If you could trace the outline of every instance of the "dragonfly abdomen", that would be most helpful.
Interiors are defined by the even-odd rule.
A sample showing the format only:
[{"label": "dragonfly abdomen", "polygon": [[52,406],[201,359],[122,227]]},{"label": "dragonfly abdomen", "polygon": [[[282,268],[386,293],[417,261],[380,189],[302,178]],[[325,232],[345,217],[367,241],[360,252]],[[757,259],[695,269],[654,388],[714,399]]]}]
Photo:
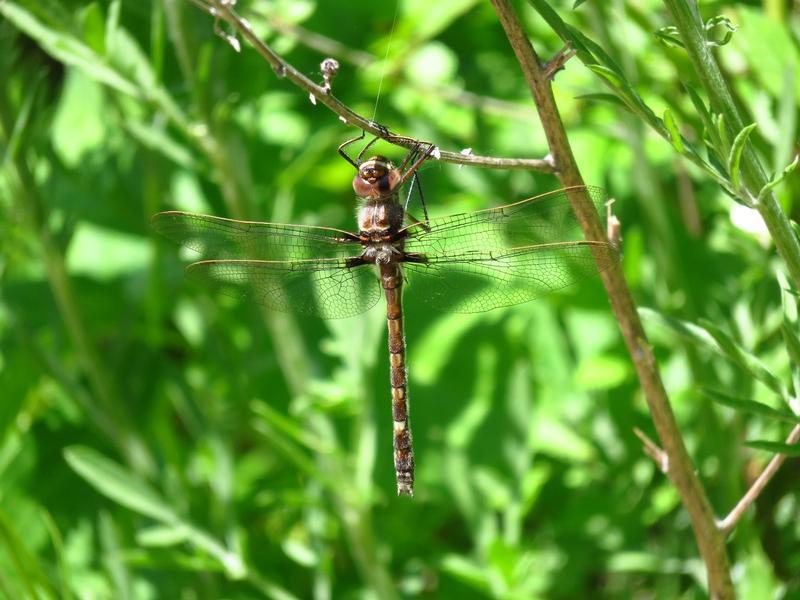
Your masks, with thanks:
[{"label": "dragonfly abdomen", "polygon": [[407,372],[405,361],[405,344],[401,295],[402,291],[402,275],[400,267],[397,263],[379,264],[381,283],[386,296],[387,308],[388,342],[390,357],[390,375],[392,402],[394,458],[398,495],[413,495],[414,471],[414,461],[411,434],[408,415]]}]

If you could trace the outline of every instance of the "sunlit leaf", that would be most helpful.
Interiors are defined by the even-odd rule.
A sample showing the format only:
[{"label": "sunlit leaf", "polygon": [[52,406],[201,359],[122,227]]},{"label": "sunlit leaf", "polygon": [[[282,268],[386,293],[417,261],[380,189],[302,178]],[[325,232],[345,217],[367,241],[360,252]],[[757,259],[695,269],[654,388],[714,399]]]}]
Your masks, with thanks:
[{"label": "sunlit leaf", "polygon": [[741,130],[735,138],[728,157],[728,169],[735,188],[739,188],[740,184],[740,167],[741,157],[748,139],[750,135],[756,126],[756,123],[752,123]]},{"label": "sunlit leaf", "polygon": [[800,423],[800,416],[795,415],[785,410],[779,410],[758,402],[734,397],[721,392],[709,389],[701,389],[701,393],[708,397],[712,400],[721,404],[737,410],[761,415],[770,418],[793,423]]},{"label": "sunlit leaf", "polygon": [[778,174],[774,177],[766,184],[762,188],[759,192],[758,196],[758,200],[761,201],[790,174],[792,173],[800,162],[800,154],[795,156],[794,160]]},{"label": "sunlit leaf", "polygon": [[682,153],[684,152],[684,147],[682,139],[677,123],[671,110],[665,110],[663,119],[665,128],[666,128],[669,134],[670,140],[673,146],[677,152]]},{"label": "sunlit leaf", "polygon": [[118,463],[89,448],[80,446],[71,446],[64,451],[64,457],[71,468],[101,493],[122,505],[143,515],[165,522],[174,521],[177,517],[164,500],[144,481]]},{"label": "sunlit leaf", "polygon": [[767,451],[776,454],[784,454],[788,456],[795,457],[800,456],[800,444],[788,444],[780,442],[767,441],[763,440],[751,440],[744,442],[744,445],[754,449]]}]

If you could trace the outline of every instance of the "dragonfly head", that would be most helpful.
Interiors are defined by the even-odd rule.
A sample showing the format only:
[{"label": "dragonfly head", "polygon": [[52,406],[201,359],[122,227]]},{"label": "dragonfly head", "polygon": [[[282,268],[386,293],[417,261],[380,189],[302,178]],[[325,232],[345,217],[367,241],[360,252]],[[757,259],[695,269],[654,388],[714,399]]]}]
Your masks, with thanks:
[{"label": "dragonfly head", "polygon": [[391,161],[382,156],[375,156],[361,163],[357,174],[353,180],[353,187],[357,195],[362,198],[376,198],[391,195],[401,179],[401,174]]}]

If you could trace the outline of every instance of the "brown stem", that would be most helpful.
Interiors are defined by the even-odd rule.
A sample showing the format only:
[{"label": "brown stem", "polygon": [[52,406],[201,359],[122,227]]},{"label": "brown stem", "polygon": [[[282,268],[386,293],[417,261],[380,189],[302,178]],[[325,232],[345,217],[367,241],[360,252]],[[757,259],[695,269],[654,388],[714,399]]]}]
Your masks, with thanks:
[{"label": "brown stem", "polygon": [[[710,595],[715,598],[725,599],[734,597],[723,531],[717,528],[711,505],[698,477],[679,430],[653,355],[630,292],[619,264],[602,271],[602,278],[637,374],[662,446],[669,459],[669,472],[690,518],[699,550],[707,569]],[[508,0],[491,0],[522,69],[537,108],[561,184],[565,187],[578,186],[584,183],[567,138],[545,69],[542,65]],[[573,207],[587,239],[604,240],[605,233],[597,214],[587,196],[574,194]]]},{"label": "brown stem", "polygon": [[[409,149],[416,147],[421,141],[414,138],[395,134],[379,124],[358,114],[331,94],[324,87],[313,82],[277,53],[254,33],[251,24],[235,12],[230,1],[212,0],[209,4],[203,0],[190,0],[197,6],[209,14],[232,25],[272,67],[279,77],[284,77],[313,96],[315,102],[323,104],[338,116],[340,120],[395,145]],[[530,170],[548,173],[555,172],[551,159],[503,158],[476,155],[469,152],[459,152],[439,150],[437,160],[457,164],[500,169],[511,169]]]},{"label": "brown stem", "polygon": [[[749,507],[757,498],[787,458],[786,454],[777,454],[772,458],[763,471],[756,479],[752,485],[736,505],[726,517],[718,522],[718,527],[727,534],[730,533]],[[797,444],[800,439],[800,425],[796,425],[791,432],[786,440],[786,444]]]},{"label": "brown stem", "polygon": [[642,442],[644,447],[644,451],[656,464],[662,473],[669,476],[669,456],[643,432],[638,428],[634,428],[634,433]]}]

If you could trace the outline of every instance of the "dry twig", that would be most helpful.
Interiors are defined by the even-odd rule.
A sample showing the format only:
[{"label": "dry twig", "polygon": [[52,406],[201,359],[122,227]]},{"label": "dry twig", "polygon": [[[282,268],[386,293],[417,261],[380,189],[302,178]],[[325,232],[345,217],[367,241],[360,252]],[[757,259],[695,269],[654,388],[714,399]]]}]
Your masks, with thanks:
[{"label": "dry twig", "polygon": [[[785,454],[776,454],[770,461],[748,490],[736,505],[725,518],[718,521],[718,527],[727,534],[731,532],[744,514],[749,506],[753,504],[763,490],[787,458]],[[800,440],[800,425],[796,425],[793,429],[786,440],[786,444],[797,444]]]}]

